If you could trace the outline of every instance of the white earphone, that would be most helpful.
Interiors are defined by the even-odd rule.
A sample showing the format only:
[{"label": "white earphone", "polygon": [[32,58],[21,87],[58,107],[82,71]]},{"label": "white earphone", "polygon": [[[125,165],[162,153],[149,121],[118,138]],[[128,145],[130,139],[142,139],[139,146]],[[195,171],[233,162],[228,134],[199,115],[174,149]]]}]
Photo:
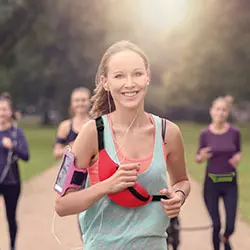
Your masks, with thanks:
[{"label": "white earphone", "polygon": [[104,85],[104,89],[107,91],[109,91],[108,85],[107,81]]}]

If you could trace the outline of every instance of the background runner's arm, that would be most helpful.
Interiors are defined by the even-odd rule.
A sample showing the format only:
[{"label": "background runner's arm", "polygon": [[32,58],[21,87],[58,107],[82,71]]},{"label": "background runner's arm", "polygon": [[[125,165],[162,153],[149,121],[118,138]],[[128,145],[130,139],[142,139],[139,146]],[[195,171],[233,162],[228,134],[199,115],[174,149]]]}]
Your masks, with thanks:
[{"label": "background runner's arm", "polygon": [[13,149],[14,153],[14,155],[21,159],[25,161],[28,161],[29,159],[29,150],[25,135],[21,129],[18,129],[17,132],[16,144]]},{"label": "background runner's arm", "polygon": [[[165,145],[167,154],[166,163],[167,163],[168,171],[173,191],[180,190],[182,190],[185,194],[185,198],[189,195],[190,189],[190,185],[188,176],[186,170],[186,166],[184,153],[184,149],[183,140],[180,129],[179,130],[178,126],[171,122],[167,121],[167,128],[165,140],[168,143]],[[180,193],[180,195],[184,195],[182,194]]]},{"label": "background runner's arm", "polygon": [[53,154],[55,159],[60,159],[63,155],[65,151],[64,148],[65,148],[66,140],[67,136],[69,132],[69,129],[70,125],[68,120],[67,120],[65,121],[64,121],[60,124],[58,129],[56,142],[54,148]]},{"label": "background runner's arm", "polygon": [[200,154],[200,152],[201,150],[206,147],[205,133],[203,130],[200,134],[199,139],[199,144],[197,152],[195,157],[195,161],[200,164],[204,162],[205,161],[207,160],[201,156],[203,155]]},{"label": "background runner's arm", "polygon": [[231,159],[229,159],[229,163],[235,168],[237,168],[238,165],[241,159],[241,136],[240,131],[237,131],[236,137],[235,140],[236,153],[233,155]]}]

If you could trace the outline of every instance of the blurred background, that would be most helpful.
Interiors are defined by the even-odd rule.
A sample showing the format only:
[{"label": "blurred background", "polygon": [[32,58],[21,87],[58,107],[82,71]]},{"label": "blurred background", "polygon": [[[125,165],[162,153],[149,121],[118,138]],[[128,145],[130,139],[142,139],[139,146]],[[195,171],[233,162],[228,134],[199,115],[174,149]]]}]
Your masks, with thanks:
[{"label": "blurred background", "polygon": [[250,51],[250,2],[245,0],[232,0],[208,1],[202,2],[198,0],[91,0],[52,0],[37,1],[31,0],[0,0],[0,91],[9,91],[12,95],[19,110],[25,114],[40,117],[42,123],[47,124],[59,121],[67,115],[67,107],[71,90],[77,86],[85,86],[94,89],[94,76],[101,57],[107,46],[118,40],[125,39],[135,42],[146,51],[151,62],[152,80],[147,101],[147,108],[159,114],[166,115],[174,119],[202,121],[208,122],[207,109],[211,102],[216,96],[230,94],[234,96],[237,108],[236,120],[242,122],[250,121],[250,89],[249,85],[250,73],[249,69]]},{"label": "blurred background", "polygon": [[53,164],[52,149],[57,124],[68,115],[69,99],[72,89],[78,86],[84,86],[93,90],[95,74],[102,55],[107,47],[115,41],[125,39],[138,44],[150,58],[152,79],[146,101],[146,110],[175,121],[181,127],[186,147],[186,156],[190,175],[199,181],[203,180],[204,168],[194,163],[194,156],[197,146],[200,129],[210,121],[208,110],[213,99],[221,95],[231,95],[235,98],[230,120],[241,128],[243,143],[243,159],[239,169],[240,201],[240,212],[244,219],[250,223],[250,198],[249,194],[250,176],[250,100],[250,0],[212,0],[206,1],[192,0],[45,0],[0,0],[0,92],[7,91],[12,95],[17,109],[23,113],[20,124],[25,130],[31,149],[31,168],[22,167],[22,177],[25,181],[32,176],[36,175]]}]

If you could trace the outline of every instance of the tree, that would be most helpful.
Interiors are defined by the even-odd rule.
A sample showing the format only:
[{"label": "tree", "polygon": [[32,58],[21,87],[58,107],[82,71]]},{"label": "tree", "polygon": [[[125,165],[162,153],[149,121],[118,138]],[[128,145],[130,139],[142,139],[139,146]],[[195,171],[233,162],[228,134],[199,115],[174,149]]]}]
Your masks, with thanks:
[{"label": "tree", "polygon": [[181,51],[180,56],[180,63],[171,71],[167,73],[166,80],[167,88],[172,90],[169,94],[175,97],[175,101],[184,101],[186,105],[188,103],[195,104],[210,103],[216,96],[220,95],[233,94],[237,102],[239,102],[250,99],[250,90],[249,86],[250,74],[248,68],[250,57],[249,43],[250,39],[249,35],[250,9],[243,5],[248,2],[231,0],[232,1],[210,1],[197,18],[193,28],[196,32],[191,36],[186,45]]},{"label": "tree", "polygon": [[[57,0],[55,1],[42,1],[43,6],[37,12],[33,11],[37,6],[26,4],[26,12],[36,13],[36,17],[29,21],[29,25],[25,26],[26,33],[16,37],[13,35],[23,29],[16,23],[21,17],[17,17],[14,11],[10,23],[6,21],[2,27],[6,26],[10,33],[5,33],[5,42],[2,44],[7,44],[9,49],[4,51],[5,55],[2,72],[8,72],[8,84],[1,85],[3,91],[7,87],[12,94],[14,98],[21,107],[32,105],[37,106],[38,110],[46,114],[48,110],[53,107],[61,112],[65,117],[67,114],[67,105],[72,88],[82,85],[93,89],[94,76],[97,66],[97,59],[99,59],[105,37],[105,17],[102,13],[103,4],[98,1],[63,1]],[[8,63],[12,57],[12,63]],[[45,121],[49,121],[46,117]]]}]

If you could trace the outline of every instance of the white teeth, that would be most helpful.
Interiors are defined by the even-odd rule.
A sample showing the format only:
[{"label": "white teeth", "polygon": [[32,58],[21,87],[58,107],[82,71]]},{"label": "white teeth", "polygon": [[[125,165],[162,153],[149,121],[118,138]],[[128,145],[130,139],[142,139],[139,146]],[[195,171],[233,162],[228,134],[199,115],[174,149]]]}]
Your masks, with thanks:
[{"label": "white teeth", "polygon": [[131,92],[133,93],[124,93],[125,96],[132,97],[136,95],[138,93],[134,92]]}]

